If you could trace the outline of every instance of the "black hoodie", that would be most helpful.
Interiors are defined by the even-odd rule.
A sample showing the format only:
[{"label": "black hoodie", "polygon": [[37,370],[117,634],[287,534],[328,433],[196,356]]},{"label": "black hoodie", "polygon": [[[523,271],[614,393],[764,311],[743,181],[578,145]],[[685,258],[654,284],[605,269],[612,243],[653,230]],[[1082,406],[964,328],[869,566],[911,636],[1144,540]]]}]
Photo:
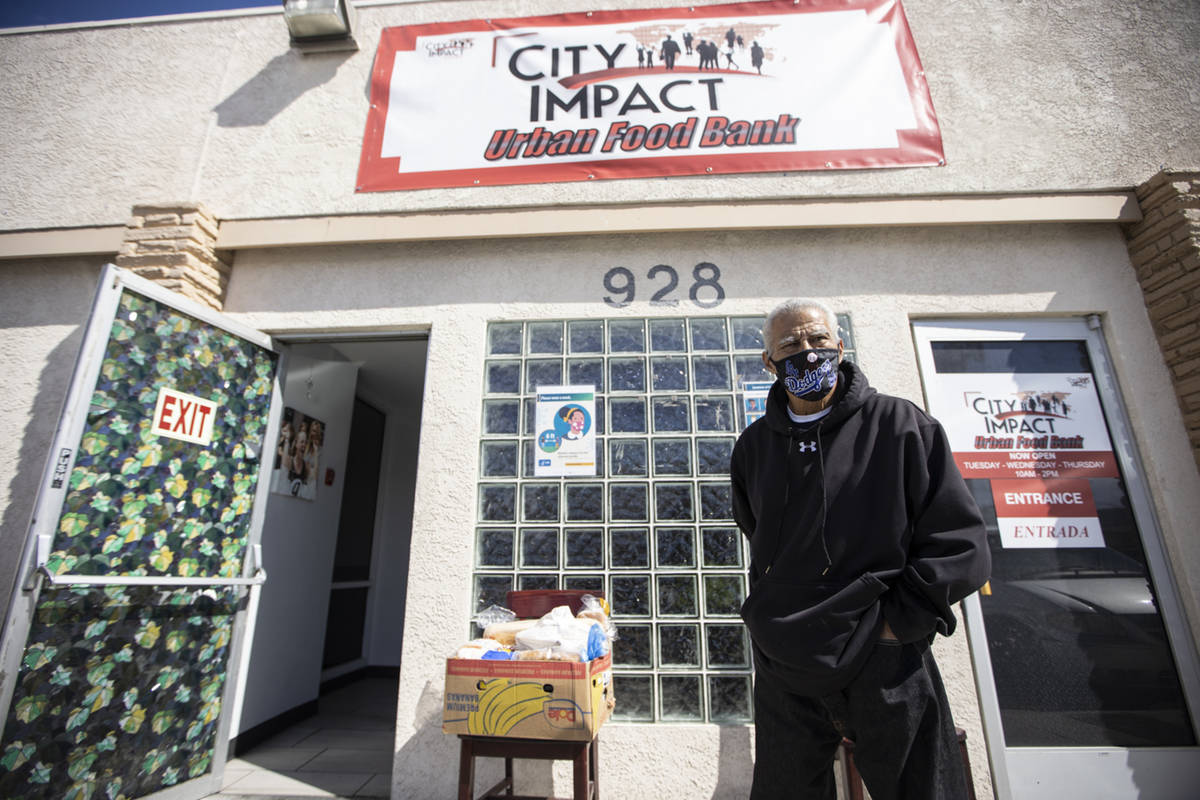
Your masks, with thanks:
[{"label": "black hoodie", "polygon": [[731,460],[734,518],[751,543],[750,590],[741,612],[753,640],[756,670],[769,673],[793,692],[813,696],[828,694],[847,685],[868,658],[886,620],[901,643],[929,639],[936,631],[949,636],[957,624],[951,606],[984,584],[990,572],[990,559],[982,517],[954,462],[945,432],[937,421],[906,400],[877,393],[854,363],[842,362],[832,411],[813,426],[796,425],[788,415],[786,390],[778,380],[771,389],[765,416],[748,427],[737,441]]}]

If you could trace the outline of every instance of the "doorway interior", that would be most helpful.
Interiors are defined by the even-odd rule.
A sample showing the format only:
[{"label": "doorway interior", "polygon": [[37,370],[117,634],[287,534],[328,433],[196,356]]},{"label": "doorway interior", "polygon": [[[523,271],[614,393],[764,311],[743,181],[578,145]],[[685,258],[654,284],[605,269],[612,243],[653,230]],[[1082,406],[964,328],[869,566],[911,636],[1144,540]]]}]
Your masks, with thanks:
[{"label": "doorway interior", "polygon": [[394,735],[396,689],[399,676],[412,515],[428,337],[424,332],[412,335],[344,335],[281,339],[287,354],[283,379],[284,420],[319,421],[320,451],[308,492],[291,491],[278,453],[261,537],[267,582],[251,604],[242,679],[234,709],[235,726],[222,792],[234,795],[388,796]]}]

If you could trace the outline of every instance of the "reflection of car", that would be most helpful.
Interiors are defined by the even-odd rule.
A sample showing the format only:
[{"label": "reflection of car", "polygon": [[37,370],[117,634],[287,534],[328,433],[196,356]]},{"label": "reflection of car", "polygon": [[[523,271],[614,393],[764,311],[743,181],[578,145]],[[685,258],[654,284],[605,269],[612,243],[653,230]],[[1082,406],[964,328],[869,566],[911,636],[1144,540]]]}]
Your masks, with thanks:
[{"label": "reflection of car", "polygon": [[1006,742],[1010,746],[1169,746],[1194,744],[1195,740],[1163,624],[1145,564],[1140,534],[1121,480],[1115,477],[1088,479],[1105,547],[1005,548],[1001,541],[990,480],[975,479],[966,481],[984,515],[994,563],[989,588],[979,596]]},{"label": "reflection of car", "polygon": [[1058,577],[1048,577],[1031,580],[1010,581],[1010,585],[1032,593],[1068,609],[1082,612],[1093,611],[1114,614],[1156,614],[1157,610],[1144,576],[1122,576],[1118,574],[1088,573],[1075,573]]},{"label": "reflection of car", "polygon": [[[1055,745],[1159,745],[1192,743],[1192,736],[1165,631],[1143,568],[1136,562],[1108,549],[1095,549],[1088,553],[1063,554],[1061,561],[1079,563],[1079,568],[1061,568],[1037,572],[1012,568],[1033,565],[1033,558],[1010,551],[1001,554],[998,573],[1014,576],[1009,580],[993,575],[990,594],[980,599],[1007,742],[1010,746]],[[1089,560],[1093,568],[1081,566]]]}]

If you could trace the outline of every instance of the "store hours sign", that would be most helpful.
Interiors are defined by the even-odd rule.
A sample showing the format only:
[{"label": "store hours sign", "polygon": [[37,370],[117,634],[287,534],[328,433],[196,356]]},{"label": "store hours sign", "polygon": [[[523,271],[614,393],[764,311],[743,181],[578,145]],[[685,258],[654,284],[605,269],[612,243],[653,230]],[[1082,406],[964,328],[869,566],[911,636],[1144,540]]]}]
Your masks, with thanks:
[{"label": "store hours sign", "polygon": [[941,138],[921,64],[899,0],[780,0],[710,6],[575,13],[539,17],[477,20],[384,28],[372,77],[371,100],[357,184],[358,192],[674,175],[928,165],[944,164]]}]

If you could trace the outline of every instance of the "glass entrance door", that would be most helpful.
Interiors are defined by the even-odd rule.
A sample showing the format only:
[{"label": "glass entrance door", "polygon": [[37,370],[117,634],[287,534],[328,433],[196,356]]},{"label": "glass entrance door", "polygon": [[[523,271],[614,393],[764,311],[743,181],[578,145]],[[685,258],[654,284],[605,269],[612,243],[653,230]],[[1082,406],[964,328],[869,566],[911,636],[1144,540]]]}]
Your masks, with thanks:
[{"label": "glass entrance door", "polygon": [[274,440],[272,409],[279,358],[266,337],[111,266],[104,271],[36,507],[18,587],[5,625],[0,676],[0,796],[7,798],[194,798],[218,790],[227,747],[231,691],[247,594],[263,578],[254,557],[267,485],[261,478],[264,443]]},{"label": "glass entrance door", "polygon": [[1194,707],[1197,671],[1135,448],[1117,394],[1101,336],[1083,320],[914,324],[929,410],[945,425],[958,463],[988,523],[994,570],[989,584],[966,605],[998,795],[1003,798],[1192,797],[1200,775]]}]

